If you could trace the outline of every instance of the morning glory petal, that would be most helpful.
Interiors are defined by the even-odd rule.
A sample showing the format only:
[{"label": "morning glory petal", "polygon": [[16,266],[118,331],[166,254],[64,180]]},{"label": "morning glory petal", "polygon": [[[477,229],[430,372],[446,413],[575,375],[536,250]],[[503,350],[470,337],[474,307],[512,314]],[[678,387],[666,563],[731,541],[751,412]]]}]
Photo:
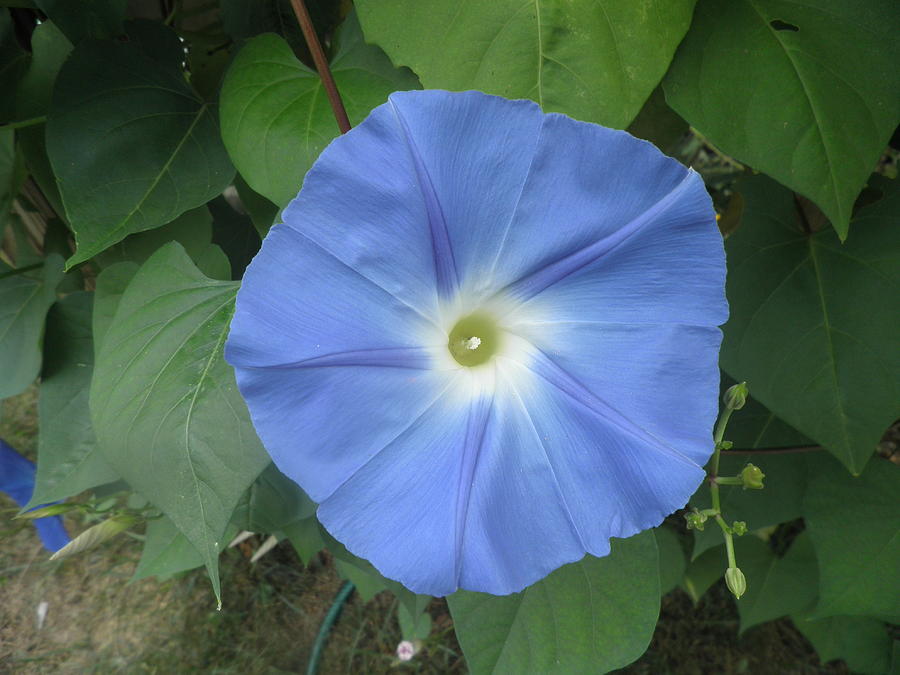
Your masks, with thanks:
[{"label": "morning glory petal", "polygon": [[460,587],[498,594],[517,592],[565,563],[580,559],[587,552],[600,557],[609,553],[609,537],[626,537],[659,524],[667,514],[684,505],[704,476],[703,469],[659,438],[649,442],[646,435],[608,408],[574,392],[551,376],[552,383],[523,364],[506,361],[498,368],[498,385],[492,416],[474,476],[464,539]]},{"label": "morning glory petal", "polygon": [[[422,418],[444,395],[452,381],[447,373],[378,366],[336,367],[238,368],[236,372],[238,385],[247,402],[256,431],[279,470],[296,481],[315,502],[322,502],[397,438],[416,420]],[[376,515],[383,519],[389,516],[390,504],[383,501]],[[410,477],[398,475],[392,478],[402,484]],[[409,451],[421,461],[423,455],[413,447]]]},{"label": "morning glory petal", "polygon": [[717,389],[720,376],[716,357],[723,336],[718,328],[672,324],[653,325],[647,324],[628,325],[577,320],[517,325],[516,331],[542,352],[533,367],[551,380],[551,371],[570,373],[569,377],[598,400],[607,401],[627,414],[629,422],[653,438],[662,439],[699,465],[704,464],[712,452],[712,441],[709,433],[717,414],[717,399],[708,393]]},{"label": "morning glory petal", "polygon": [[705,475],[717,398],[718,326],[726,319],[723,248],[710,200],[698,175],[628,134],[541,112],[534,104],[468,92],[400,92],[324,151],[284,215],[287,224],[273,228],[245,276],[226,350],[256,428],[275,464],[320,503],[318,518],[347,548],[417,592],[441,596],[460,588],[498,594],[517,592],[570,560],[609,553],[609,537],[630,537],[683,505]]},{"label": "morning glory petal", "polygon": [[411,137],[402,117],[389,103],[374,109],[365,122],[332,142],[323,152],[304,180],[304,188],[284,211],[284,223],[307,237],[342,262],[427,316],[435,317],[440,289],[445,295],[457,287],[457,274],[442,207],[417,151],[418,139]]},{"label": "morning glory petal", "polygon": [[458,586],[460,555],[469,487],[482,442],[485,423],[490,411],[490,396],[460,397],[460,389],[467,388],[463,377],[451,381],[438,397],[419,407],[408,423],[329,497],[321,503],[317,513],[322,524],[352,552],[367,557],[385,576],[399,581],[415,592],[443,595],[453,592]]},{"label": "morning glory petal", "polygon": [[[685,182],[689,171],[676,161],[663,155],[653,146],[626,133],[572,120],[560,114],[544,115],[539,144],[533,156],[528,176],[498,251],[493,283],[499,288],[536,275],[554,265],[558,274],[566,271],[565,260],[575,266],[583,266],[638,230],[691,189]],[[534,289],[527,289],[527,298],[534,294]]]},{"label": "morning glory petal", "polygon": [[[436,328],[427,318],[357,270],[347,265],[301,233],[283,224],[272,228],[263,248],[248,268],[237,299],[240,309],[232,322],[225,355],[232,365],[257,368],[307,363],[315,366],[315,359],[330,358],[333,363],[345,353],[349,358],[348,365],[359,365],[360,353],[370,353],[370,363],[377,363],[381,353],[387,361],[394,362],[398,353],[408,353],[411,366],[423,363],[422,351],[426,335],[432,335]],[[298,334],[297,326],[305,326]]]},{"label": "morning glory petal", "polygon": [[[506,238],[538,146],[545,117],[538,106],[529,100],[511,101],[474,91],[455,93],[443,91],[393,93],[390,98],[391,107],[402,121],[409,137],[414,140],[422,168],[427,172],[448,227],[449,237],[462,282],[472,292],[493,287],[492,280],[502,243]],[[491,153],[482,152],[485,147],[491,147]]]},{"label": "morning glory petal", "polygon": [[652,207],[615,232],[525,275],[505,290],[506,296],[525,303],[518,319],[528,321],[530,316],[540,317],[539,321],[589,321],[647,324],[675,323],[711,327],[719,326],[727,320],[728,310],[722,282],[725,272],[725,259],[722,239],[716,227],[710,199],[699,176],[693,172],[686,173],[681,183]]}]

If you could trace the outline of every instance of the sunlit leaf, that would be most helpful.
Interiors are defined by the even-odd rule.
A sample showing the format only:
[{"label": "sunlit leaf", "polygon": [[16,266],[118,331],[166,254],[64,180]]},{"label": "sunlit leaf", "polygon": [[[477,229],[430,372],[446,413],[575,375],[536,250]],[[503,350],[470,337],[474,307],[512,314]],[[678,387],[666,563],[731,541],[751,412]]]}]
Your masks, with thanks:
[{"label": "sunlit leaf", "polygon": [[448,598],[456,632],[472,673],[540,673],[606,672],[626,665],[640,656],[650,641],[659,613],[659,578],[655,539],[652,532],[646,531],[629,539],[612,541],[612,554],[602,558],[587,556],[582,560],[562,567],[520,593],[504,596],[458,591]]},{"label": "sunlit leaf", "polygon": [[357,4],[366,38],[382,47],[396,64],[408,66],[417,73],[425,87],[457,90],[475,89],[510,98],[529,98],[539,103],[546,112],[562,112],[579,119],[618,128],[629,125],[666,72],[676,48],[688,29],[695,0],[610,0],[575,3],[562,0],[494,0],[486,2],[395,0],[359,0]]},{"label": "sunlit leaf", "polygon": [[232,313],[237,283],[210,280],[197,269],[181,246],[174,242],[160,249],[142,266],[127,287],[101,345],[91,389],[91,408],[95,431],[105,457],[126,481],[165,513],[202,555],[218,597],[217,557],[225,545],[225,528],[240,497],[269,461],[254,432],[246,408],[236,386],[232,369],[225,363],[222,352]]},{"label": "sunlit leaf", "polygon": [[[221,93],[222,136],[236,167],[252,189],[281,207],[285,206],[299,191],[304,175],[323,149],[339,132],[319,76],[300,62],[284,40],[274,34],[264,34],[249,40],[236,57],[226,76]],[[387,58],[379,49],[364,42],[354,14],[347,18],[335,42],[335,54],[331,61],[331,69],[344,101],[351,123],[358,123],[393,91],[417,88],[419,83],[409,71],[393,68]]]}]

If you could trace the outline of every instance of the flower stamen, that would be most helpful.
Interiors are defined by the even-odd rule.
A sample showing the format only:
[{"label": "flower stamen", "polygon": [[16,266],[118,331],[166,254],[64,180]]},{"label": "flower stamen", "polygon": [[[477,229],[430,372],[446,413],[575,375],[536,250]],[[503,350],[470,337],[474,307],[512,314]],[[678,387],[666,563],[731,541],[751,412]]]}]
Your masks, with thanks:
[{"label": "flower stamen", "polygon": [[456,362],[463,366],[470,367],[480,366],[488,362],[498,351],[500,340],[500,332],[494,319],[483,313],[473,313],[462,318],[458,321],[450,332],[448,342],[448,349]]}]

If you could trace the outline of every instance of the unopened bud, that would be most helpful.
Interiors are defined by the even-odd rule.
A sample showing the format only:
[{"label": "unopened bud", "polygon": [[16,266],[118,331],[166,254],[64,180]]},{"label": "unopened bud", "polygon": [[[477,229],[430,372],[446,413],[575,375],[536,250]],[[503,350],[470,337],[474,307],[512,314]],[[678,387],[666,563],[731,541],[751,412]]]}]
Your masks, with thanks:
[{"label": "unopened bud", "polygon": [[746,522],[742,521],[735,521],[732,526],[732,531],[734,535],[741,536],[747,533],[747,527]]},{"label": "unopened bud", "polygon": [[727,586],[734,596],[739,599],[746,591],[747,587],[745,576],[739,568],[735,567],[728,567],[725,573],[725,578]]},{"label": "unopened bud", "polygon": [[396,651],[397,658],[401,661],[409,661],[414,657],[418,650],[415,642],[407,640],[403,640],[398,645]]},{"label": "unopened bud", "polygon": [[763,482],[765,475],[760,468],[749,462],[743,469],[740,474],[740,477],[742,481],[743,489],[761,489],[764,487]]},{"label": "unopened bud", "polygon": [[748,395],[748,389],[746,381],[729,387],[723,395],[723,402],[726,408],[732,410],[738,410],[745,406]]}]

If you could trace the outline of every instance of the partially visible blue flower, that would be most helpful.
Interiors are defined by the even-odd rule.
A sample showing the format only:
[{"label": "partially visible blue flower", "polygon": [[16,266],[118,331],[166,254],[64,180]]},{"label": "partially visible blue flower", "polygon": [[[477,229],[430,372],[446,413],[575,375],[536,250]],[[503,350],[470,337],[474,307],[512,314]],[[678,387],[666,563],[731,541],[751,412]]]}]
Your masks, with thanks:
[{"label": "partially visible blue flower", "polygon": [[467,92],[400,92],[325,150],[246,273],[226,349],[257,430],[277,466],[319,503],[318,519],[348,549],[416,592],[442,596],[460,588],[499,594],[519,591],[568,561],[609,554],[609,537],[626,537],[660,523],[664,516],[683,505],[702,480],[717,406],[719,327],[727,317],[723,244],[700,176],[628,134],[542,112],[535,104]]},{"label": "partially visible blue flower", "polygon": [[[35,464],[21,455],[1,438],[0,440],[0,491],[9,495],[20,507],[24,507],[30,500],[35,486]],[[32,521],[45,548],[51,552],[55,552],[70,542],[70,540],[59,515],[36,519]]]}]

